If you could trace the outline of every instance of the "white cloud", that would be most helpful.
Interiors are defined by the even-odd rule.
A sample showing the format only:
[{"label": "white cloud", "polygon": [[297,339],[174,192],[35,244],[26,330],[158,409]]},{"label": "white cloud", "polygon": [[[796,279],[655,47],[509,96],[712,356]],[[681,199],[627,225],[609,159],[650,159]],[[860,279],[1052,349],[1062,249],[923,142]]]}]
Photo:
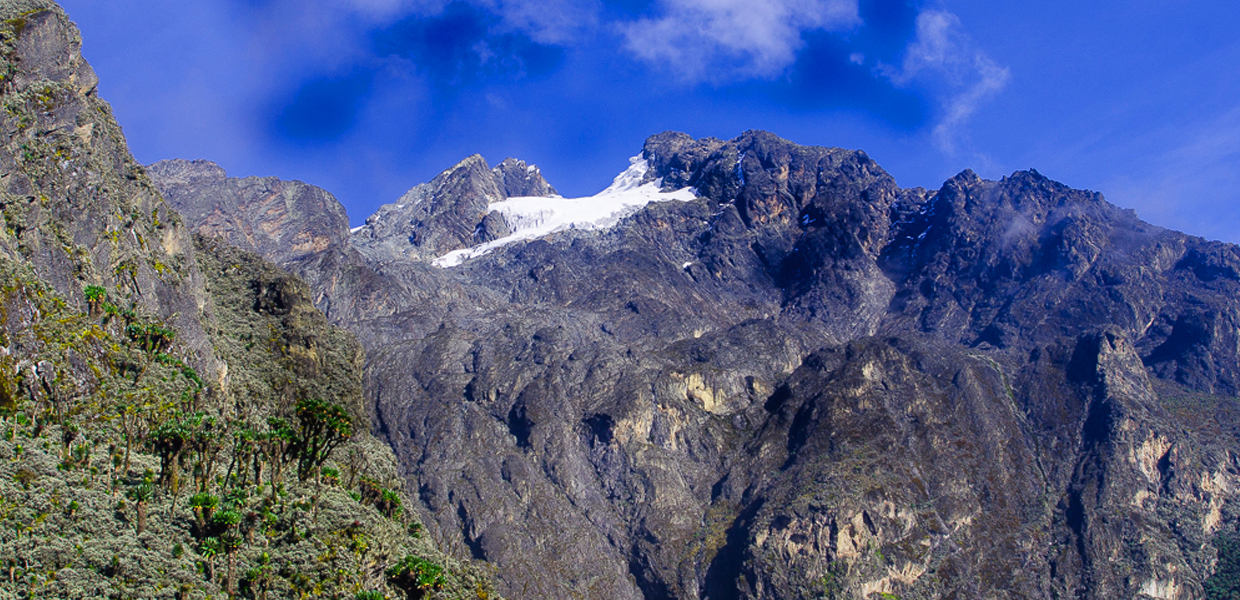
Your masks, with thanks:
[{"label": "white cloud", "polygon": [[978,48],[964,31],[958,18],[950,12],[938,10],[926,10],[919,14],[916,21],[916,33],[906,50],[904,59],[900,67],[884,66],[879,71],[900,87],[915,82],[925,82],[939,91],[942,113],[934,129],[935,141],[944,152],[954,153],[958,132],[985,101],[1000,92],[1010,80],[1010,71],[997,63]]},{"label": "white cloud", "polygon": [[[600,0],[466,0],[471,4],[498,16],[504,28],[526,34],[537,43],[562,45],[573,41],[584,31],[596,25]],[[450,0],[331,0],[336,6],[377,23],[392,22],[408,16],[431,17],[442,13]]]},{"label": "white cloud", "polygon": [[860,25],[857,0],[660,0],[661,16],[629,22],[620,26],[629,50],[641,59],[663,67],[685,79],[694,81],[777,76],[793,63],[803,44],[802,32],[816,30],[843,30]]},{"label": "white cloud", "polygon": [[538,43],[564,45],[578,38],[584,32],[596,25],[599,6],[598,0],[483,0],[482,5],[490,8],[499,14],[506,26],[529,35],[531,39]]}]

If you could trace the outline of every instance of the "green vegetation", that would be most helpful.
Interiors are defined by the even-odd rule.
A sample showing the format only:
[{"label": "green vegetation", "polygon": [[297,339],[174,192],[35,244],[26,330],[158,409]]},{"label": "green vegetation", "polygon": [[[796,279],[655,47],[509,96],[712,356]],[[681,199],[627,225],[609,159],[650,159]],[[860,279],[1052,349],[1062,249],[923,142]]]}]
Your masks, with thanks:
[{"label": "green vegetation", "polygon": [[209,386],[190,364],[202,362],[178,342],[180,334],[97,285],[83,289],[84,306],[76,309],[18,265],[0,257],[0,343],[8,352],[0,357],[0,555],[0,595],[79,598],[496,598],[481,570],[436,551],[405,507],[391,463],[373,460],[388,451],[357,427],[360,403],[359,351],[348,336],[329,328],[303,297],[273,315],[255,310],[257,289],[291,278],[252,257],[220,248],[211,252],[226,262],[203,261],[206,275],[233,274],[213,279],[216,352],[228,367],[230,385]]},{"label": "green vegetation", "polygon": [[1205,597],[1209,600],[1240,600],[1240,533],[1219,534],[1213,541],[1218,553],[1214,575],[1207,580],[1204,585]]},{"label": "green vegetation", "polygon": [[405,557],[386,571],[387,579],[394,585],[403,590],[409,598],[420,598],[429,593],[443,588],[443,567],[417,556],[410,555]]},{"label": "green vegetation", "polygon": [[[4,190],[0,192],[0,597],[156,599],[251,598],[396,598],[408,591],[388,581],[385,572],[410,556],[440,568],[436,586],[418,592],[427,598],[491,597],[489,580],[475,567],[437,552],[407,509],[390,450],[366,433],[360,381],[361,349],[348,334],[330,327],[310,302],[304,284],[253,255],[200,239],[195,245],[128,151],[119,127],[76,66],[76,32],[56,5],[34,0],[5,2],[0,19],[0,97]],[[21,44],[22,37],[38,34],[39,44]]]},{"label": "green vegetation", "polygon": [[296,406],[296,412],[300,425],[300,430],[293,439],[292,450],[297,459],[299,477],[304,481],[308,479],[321,469],[323,465],[337,447],[351,437],[352,426],[349,414],[343,407],[316,399],[299,400]]},{"label": "green vegetation", "polygon": [[820,579],[815,582],[820,589],[820,596],[829,600],[833,600],[839,597],[843,592],[843,565],[838,562],[832,562],[829,569]]}]

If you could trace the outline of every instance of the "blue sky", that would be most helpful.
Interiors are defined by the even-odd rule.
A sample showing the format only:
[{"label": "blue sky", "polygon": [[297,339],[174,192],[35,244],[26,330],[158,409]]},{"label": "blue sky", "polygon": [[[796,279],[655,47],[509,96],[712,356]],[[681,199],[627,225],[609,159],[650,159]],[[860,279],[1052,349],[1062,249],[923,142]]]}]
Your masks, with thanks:
[{"label": "blue sky", "polygon": [[766,129],[798,143],[864,149],[904,185],[932,187],[967,167],[990,179],[1031,167],[1072,186],[1098,190],[1152,222],[1211,238],[1240,242],[1240,70],[1240,3],[1167,1],[1006,3],[989,0],[346,0],[60,0],[84,34],[84,53],[101,75],[100,95],[112,103],[136,157],[146,163],[168,158],[206,158],[220,163],[234,176],[262,175],[307,181],[330,190],[345,204],[354,223],[469,154],[480,153],[493,164],[511,155],[537,164],[564,195],[587,195],[606,187],[648,136],[668,129],[727,139],[747,129]]}]

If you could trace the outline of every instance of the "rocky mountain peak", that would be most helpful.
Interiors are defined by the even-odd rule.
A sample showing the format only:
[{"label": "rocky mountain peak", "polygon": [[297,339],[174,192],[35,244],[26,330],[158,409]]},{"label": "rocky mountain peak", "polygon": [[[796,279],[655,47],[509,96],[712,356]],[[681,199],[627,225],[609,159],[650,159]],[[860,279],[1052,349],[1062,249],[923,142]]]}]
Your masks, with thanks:
[{"label": "rocky mountain peak", "polygon": [[537,168],[517,159],[508,159],[492,170],[482,156],[474,154],[446,170],[427,183],[414,186],[395,203],[381,206],[353,235],[354,244],[364,253],[378,260],[405,259],[424,260],[441,256],[449,252],[482,244],[507,235],[510,228],[502,217],[490,209],[491,204],[505,200],[511,196],[541,196],[554,195],[555,191],[542,177]]},{"label": "rocky mountain peak", "polygon": [[428,200],[438,205],[446,206],[481,200],[487,203],[502,200],[505,196],[493,179],[490,167],[481,155],[475,154],[462,160],[433,178],[426,186],[416,186],[398,200],[398,204],[420,204]]},{"label": "rocky mountain peak", "polygon": [[542,197],[559,195],[557,191],[545,180],[537,166],[528,164],[524,161],[513,158],[507,158],[492,170],[496,177],[498,186],[502,189],[507,197]]},{"label": "rocky mountain peak", "polygon": [[298,181],[282,181],[275,178],[228,178],[224,169],[209,161],[168,160],[150,165],[147,170],[170,202],[204,234],[227,238],[235,245],[281,262],[295,260],[348,244],[349,224],[346,212],[333,196],[320,188]]},{"label": "rocky mountain peak", "polygon": [[781,226],[806,221],[809,225],[818,222],[812,213],[821,212],[826,204],[857,201],[857,209],[885,212],[899,188],[888,174],[862,152],[842,149],[800,146],[765,131],[749,131],[728,142],[709,137],[697,141],[683,133],[667,132],[648,138],[642,154],[651,164],[651,178],[661,178],[665,189],[692,186],[704,197],[721,204],[734,204],[750,226],[771,223]]},{"label": "rocky mountain peak", "polygon": [[693,174],[699,173],[710,157],[726,143],[713,137],[696,140],[687,134],[679,132],[668,131],[649,137],[643,146],[642,155],[651,165],[650,178],[663,178],[665,189],[674,189],[692,185]]},{"label": "rocky mountain peak", "polygon": [[[530,168],[509,160],[492,170],[474,156],[378,212],[353,238],[368,275],[331,293],[360,299],[348,316],[370,354],[366,388],[379,427],[397,450],[436,539],[496,565],[509,595],[518,598],[566,597],[583,588],[588,598],[693,599],[859,597],[1198,598],[1214,567],[1213,535],[1240,530],[1235,463],[1240,416],[1234,397],[1240,382],[1240,251],[1149,225],[1090,191],[1072,189],[1031,170],[991,182],[965,170],[936,190],[904,189],[862,151],[797,145],[766,132],[750,131],[728,141],[667,132],[648,138],[626,181],[697,191],[674,201],[652,202],[602,227],[550,230],[437,269],[425,258],[454,247],[473,247],[503,220],[490,204],[511,194],[504,175]],[[297,265],[318,285],[348,278],[317,275],[320,262]]]},{"label": "rocky mountain peak", "polygon": [[199,159],[195,160],[171,159],[152,164],[147,167],[148,173],[166,183],[176,185],[211,185],[227,179],[227,173],[222,167],[212,161]]}]

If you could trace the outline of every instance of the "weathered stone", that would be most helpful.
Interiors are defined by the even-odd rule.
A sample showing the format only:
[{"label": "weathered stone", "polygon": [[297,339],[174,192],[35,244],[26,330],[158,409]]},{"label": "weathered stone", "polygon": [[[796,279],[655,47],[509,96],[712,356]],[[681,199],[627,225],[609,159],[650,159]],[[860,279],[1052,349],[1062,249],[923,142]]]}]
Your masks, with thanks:
[{"label": "weathered stone", "polygon": [[[650,205],[608,230],[560,232],[502,248],[442,271],[425,260],[500,236],[487,204],[507,193],[474,156],[379,213],[354,241],[372,287],[335,286],[331,300],[377,294],[404,299],[380,305],[358,300],[344,319],[368,350],[366,392],[378,430],[397,450],[411,488],[435,522],[428,526],[445,546],[493,562],[511,597],[668,598],[975,597],[1198,598],[1213,568],[1212,535],[1237,529],[1235,438],[1217,434],[1240,430],[1236,401],[1240,255],[1236,249],[1148,225],[1090,192],[1069,189],[1032,171],[989,182],[966,170],[937,191],[905,190],[862,152],[798,146],[767,133],[750,131],[729,142],[665,132],[648,140],[642,154],[666,189],[694,186],[699,200]],[[285,261],[326,294],[314,260]]]},{"label": "weathered stone", "polygon": [[545,180],[537,167],[515,158],[507,158],[492,170],[498,186],[504,193],[506,197],[536,197],[555,196],[559,193]]},{"label": "weathered stone", "polygon": [[[460,599],[493,596],[487,576],[472,564],[445,556],[403,521],[398,481],[395,459],[388,446],[349,425],[364,421],[361,347],[352,335],[332,325],[313,306],[307,285],[254,253],[201,237],[196,239],[130,155],[108,105],[96,97],[96,76],[81,56],[78,30],[51,0],[0,0],[0,101],[5,109],[0,147],[0,408],[0,454],[6,457],[0,492],[8,525],[0,530],[0,553],[8,570],[0,582],[0,597],[134,598],[300,596],[353,597],[359,589],[390,598],[400,587],[384,571],[405,557],[442,572],[435,595]],[[264,211],[256,216],[224,210],[194,213],[231,237],[250,239],[250,248],[293,261],[309,258],[324,266],[349,247],[343,209],[326,194],[303,185],[259,179],[256,191],[236,187]],[[234,181],[209,162],[168,165],[178,185],[201,189]],[[229,518],[206,521],[202,506],[190,508],[193,495]],[[332,434],[325,433],[312,411],[330,415]],[[261,229],[275,222],[305,224],[296,230]]]},{"label": "weathered stone", "polygon": [[501,184],[503,179],[492,172],[481,155],[472,155],[426,184],[415,186],[395,203],[382,206],[354,236],[359,248],[373,260],[432,257],[480,243],[477,234],[478,226],[489,212],[488,205],[507,198]]}]

